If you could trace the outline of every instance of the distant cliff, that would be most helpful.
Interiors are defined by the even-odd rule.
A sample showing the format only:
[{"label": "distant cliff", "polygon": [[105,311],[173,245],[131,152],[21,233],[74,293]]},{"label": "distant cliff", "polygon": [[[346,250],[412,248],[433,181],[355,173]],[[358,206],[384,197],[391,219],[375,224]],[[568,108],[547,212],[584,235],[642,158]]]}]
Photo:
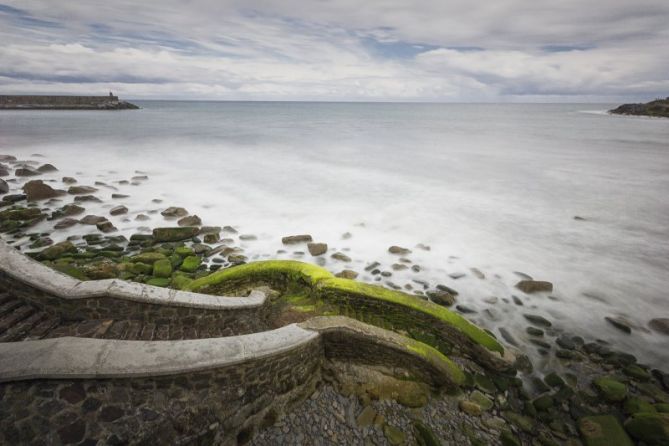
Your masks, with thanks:
[{"label": "distant cliff", "polygon": [[107,96],[53,96],[31,95],[0,95],[0,110],[5,109],[13,109],[17,110],[32,109],[55,110],[110,110],[137,109],[140,107],[125,101],[120,101],[118,96],[109,95]]},{"label": "distant cliff", "polygon": [[630,115],[650,116],[657,117],[665,117],[669,118],[669,96],[665,99],[659,99],[643,104],[624,104],[609,112],[615,114]]}]

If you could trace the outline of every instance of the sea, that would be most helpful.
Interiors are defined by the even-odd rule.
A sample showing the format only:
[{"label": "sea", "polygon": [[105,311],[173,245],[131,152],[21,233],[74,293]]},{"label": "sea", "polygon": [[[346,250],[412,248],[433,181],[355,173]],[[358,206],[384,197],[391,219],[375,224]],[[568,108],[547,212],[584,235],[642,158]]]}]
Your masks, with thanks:
[{"label": "sea", "polygon": [[[635,354],[643,363],[665,367],[669,360],[669,337],[648,328],[652,318],[669,318],[669,119],[617,116],[605,113],[617,104],[471,104],[133,101],[141,110],[113,111],[0,111],[0,153],[55,165],[60,171],[42,176],[60,188],[62,176],[73,176],[83,185],[105,182],[97,194],[106,202],[87,205],[87,213],[105,215],[113,204],[127,205],[129,214],[109,218],[123,235],[170,224],[158,213],[168,206],[183,206],[209,226],[233,226],[240,234],[254,235],[256,240],[233,239],[249,259],[292,258],[323,265],[334,273],[348,268],[360,273],[359,280],[416,292],[442,284],[457,290],[460,311],[501,338],[500,327],[539,364],[549,365],[557,359],[529,342],[524,314],[540,315],[553,322],[546,338],[564,333],[609,343],[613,348]],[[304,246],[282,246],[281,236],[307,233],[330,248],[325,256],[311,257]],[[514,287],[525,276],[554,283],[554,292],[528,295]],[[606,321],[606,317],[621,318],[633,329],[629,335]],[[51,234],[56,242],[82,230],[81,226]],[[393,244],[412,250],[401,257],[387,252]],[[351,258],[347,263],[329,256],[338,251]],[[364,269],[376,261],[383,276]],[[149,223],[134,220],[140,212],[151,216]],[[149,180],[118,184],[142,174]],[[125,199],[110,200],[113,192],[130,195]],[[53,222],[43,222],[38,230],[50,231]]]}]

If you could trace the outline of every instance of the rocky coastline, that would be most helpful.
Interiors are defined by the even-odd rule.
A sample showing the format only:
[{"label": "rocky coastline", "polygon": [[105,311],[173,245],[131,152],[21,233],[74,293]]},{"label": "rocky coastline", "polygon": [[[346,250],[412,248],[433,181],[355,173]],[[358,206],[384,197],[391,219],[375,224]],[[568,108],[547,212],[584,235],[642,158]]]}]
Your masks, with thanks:
[{"label": "rocky coastline", "polygon": [[124,110],[139,109],[138,106],[129,102],[119,100],[118,96],[115,96],[110,93],[108,96],[56,96],[34,95],[0,95],[0,110]]},{"label": "rocky coastline", "polygon": [[662,99],[657,99],[644,104],[645,103],[636,103],[624,104],[608,112],[612,114],[641,116],[660,117],[669,118],[669,97]]},{"label": "rocky coastline", "polygon": [[[274,420],[242,444],[402,444],[525,445],[640,445],[669,445],[669,373],[639,363],[633,353],[620,351],[603,340],[590,339],[562,330],[558,323],[517,306],[523,312],[532,346],[551,361],[539,368],[510,334],[500,330],[500,341],[508,351],[517,351],[512,370],[494,371],[472,359],[458,358],[456,362],[464,371],[464,381],[458,388],[438,392],[414,382],[400,386],[385,375],[388,371],[336,362],[313,393],[282,418]],[[247,293],[257,285],[250,274],[254,261],[260,260],[240,247],[244,243],[253,243],[255,236],[232,226],[210,226],[181,206],[153,202],[161,210],[133,210],[124,204],[122,186],[142,187],[151,177],[141,170],[115,183],[80,184],[75,177],[62,175],[57,167],[41,159],[20,160],[11,155],[0,155],[0,236],[17,249],[56,270],[80,280],[119,279],[156,286],[218,295]],[[290,272],[288,282],[268,265],[263,287],[280,302],[272,323],[278,326],[342,312],[327,300],[322,283],[330,273],[315,265],[297,281]],[[404,287],[388,281],[393,271],[412,269],[418,274],[421,268],[411,261],[412,249],[430,249],[423,244],[412,248],[392,245],[386,249],[398,260],[388,268],[370,260],[361,272],[344,266],[333,272],[337,278],[354,279],[365,273],[394,293],[401,289],[418,302],[430,302],[466,317],[472,313],[458,301],[458,291],[444,284],[421,284],[420,278]],[[331,251],[328,245],[306,234],[284,236],[277,251],[292,252],[296,258],[312,258],[322,266],[326,256],[347,266],[351,260],[344,250]],[[553,283],[520,276],[516,288],[527,296],[550,296]],[[160,226],[146,226],[129,237],[118,235],[115,222],[132,218],[139,223],[161,218]],[[419,330],[403,329],[398,331],[448,354],[453,351]],[[669,318],[657,317],[648,325],[660,335],[669,336]],[[625,320],[611,317],[611,326],[626,333],[633,330]],[[87,205],[106,203],[106,215],[88,213]],[[62,241],[55,235],[67,229],[69,235]],[[385,325],[382,317],[363,322]],[[20,433],[2,432],[6,439]],[[478,269],[471,274],[485,277]],[[3,313],[0,326],[9,313]],[[0,391],[0,409],[4,394]]]}]

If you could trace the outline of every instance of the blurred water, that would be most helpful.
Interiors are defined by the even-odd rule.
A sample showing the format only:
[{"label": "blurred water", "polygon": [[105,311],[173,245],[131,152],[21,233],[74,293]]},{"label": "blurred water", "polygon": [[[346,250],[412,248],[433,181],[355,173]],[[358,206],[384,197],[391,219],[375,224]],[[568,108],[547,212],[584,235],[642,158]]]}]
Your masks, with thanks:
[{"label": "blurred water", "polygon": [[[669,120],[610,116],[600,112],[614,105],[562,104],[398,104],[211,102],[145,102],[139,111],[116,112],[44,111],[0,112],[0,152],[27,159],[40,152],[61,171],[48,177],[76,176],[82,184],[130,178],[135,170],[148,172],[150,180],[141,186],[117,186],[132,197],[123,201],[133,214],[174,204],[185,206],[208,224],[237,226],[242,233],[257,234],[259,240],[241,243],[250,255],[278,257],[281,235],[307,233],[352,257],[351,268],[362,271],[368,261],[379,260],[387,270],[395,260],[386,250],[393,243],[414,249],[410,259],[422,267],[422,272],[396,271],[389,280],[401,286],[416,278],[451,286],[461,291],[460,302],[479,312],[468,316],[492,329],[505,325],[520,342],[526,339],[523,312],[541,314],[553,320],[559,329],[610,341],[656,365],[669,360],[662,335],[645,331],[648,319],[669,316]],[[518,271],[555,283],[554,299],[526,296],[514,289]],[[603,320],[604,316],[624,316],[639,327],[630,335],[622,334]],[[142,223],[111,218],[124,234],[132,234]],[[326,266],[336,273],[346,265],[328,258]],[[522,299],[523,308],[506,301],[514,293]],[[486,274],[484,281],[469,273],[473,266]],[[417,242],[432,246],[430,252],[414,248]],[[468,275],[454,281],[447,274],[463,272]],[[501,299],[494,305],[483,301],[492,295]],[[342,240],[341,233],[352,232],[351,240]],[[153,197],[165,200],[163,205],[151,203]],[[494,317],[482,310],[493,307]],[[155,216],[150,225],[163,224]],[[574,221],[576,214],[587,221]]]}]

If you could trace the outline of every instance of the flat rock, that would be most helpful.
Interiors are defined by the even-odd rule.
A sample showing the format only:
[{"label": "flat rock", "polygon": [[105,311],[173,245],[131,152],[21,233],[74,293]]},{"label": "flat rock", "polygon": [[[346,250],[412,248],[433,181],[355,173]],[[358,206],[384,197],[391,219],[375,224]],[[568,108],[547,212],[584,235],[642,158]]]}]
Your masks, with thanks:
[{"label": "flat rock", "polygon": [[97,229],[104,233],[108,233],[117,231],[117,229],[111,222],[107,221],[103,221],[96,224]]},{"label": "flat rock", "polygon": [[282,238],[282,243],[285,244],[293,244],[311,242],[313,241],[312,236],[307,234],[301,234],[303,235],[298,235],[286,236]]},{"label": "flat rock", "polygon": [[122,205],[118,206],[116,206],[111,209],[110,210],[110,215],[114,215],[113,216],[125,214],[128,212],[128,208]]},{"label": "flat rock", "polygon": [[528,294],[539,292],[553,292],[553,283],[545,281],[527,280],[522,280],[516,283],[515,287]]},{"label": "flat rock", "polygon": [[578,424],[581,434],[586,446],[633,446],[633,443],[623,428],[615,417],[611,415],[600,415],[598,416],[589,416],[580,419]]},{"label": "flat rock", "polygon": [[90,186],[70,186],[67,192],[72,195],[84,195],[94,193],[94,192],[98,191],[98,189],[94,187]]},{"label": "flat rock", "polygon": [[95,202],[100,203],[103,201],[97,197],[93,195],[79,195],[74,198],[75,202]]},{"label": "flat rock", "polygon": [[394,245],[388,248],[388,252],[392,254],[405,255],[410,254],[412,251],[410,249]]},{"label": "flat rock", "polygon": [[120,199],[129,198],[129,195],[126,194],[112,193],[111,198],[114,199]]},{"label": "flat rock", "polygon": [[337,252],[333,254],[332,253],[331,258],[344,262],[351,262],[351,258],[348,256],[340,252]]},{"label": "flat rock", "polygon": [[165,217],[173,217],[171,218],[182,217],[188,215],[188,211],[185,208],[181,207],[168,207],[168,208],[162,211],[161,214]]},{"label": "flat rock", "polygon": [[523,315],[527,320],[535,325],[541,326],[544,327],[550,327],[553,325],[550,321],[543,317],[538,315],[530,314],[523,314]]},{"label": "flat rock", "polygon": [[197,235],[199,231],[199,227],[165,227],[161,228],[157,228],[153,229],[153,236],[156,242],[169,242],[180,241],[188,239],[193,237]]}]

